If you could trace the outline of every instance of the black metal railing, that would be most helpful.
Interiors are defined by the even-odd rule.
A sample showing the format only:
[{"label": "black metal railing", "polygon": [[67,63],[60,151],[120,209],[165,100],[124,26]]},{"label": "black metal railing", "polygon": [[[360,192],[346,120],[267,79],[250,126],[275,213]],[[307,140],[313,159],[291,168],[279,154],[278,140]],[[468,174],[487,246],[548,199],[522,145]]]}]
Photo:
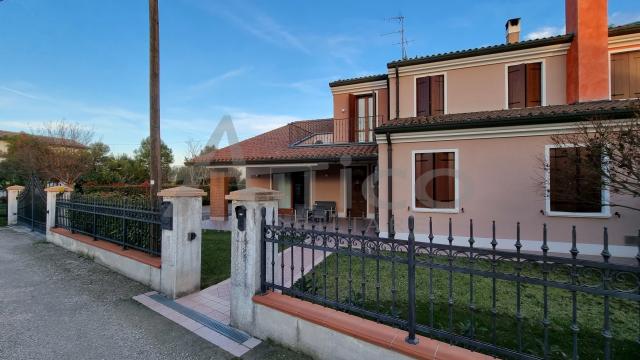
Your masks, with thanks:
[{"label": "black metal railing", "polygon": [[[448,244],[434,243],[433,224],[429,218],[429,234],[421,241],[416,241],[413,216],[409,218],[409,240],[395,239],[392,219],[389,238],[352,233],[350,228],[343,234],[337,229],[298,227],[266,223],[263,208],[262,239],[262,291],[276,291],[407,330],[407,342],[415,343],[417,333],[474,350],[505,358],[525,359],[556,358],[590,359],[633,358],[640,349],[640,244],[636,265],[611,264],[607,228],[603,230],[602,261],[586,260],[579,257],[576,228],[570,235],[571,251],[565,256],[549,255],[547,225],[541,229],[542,245],[538,253],[522,252],[519,222],[514,229],[514,251],[498,250],[495,223],[491,224],[492,239],[489,248],[475,248],[473,221],[469,226],[468,246],[453,246],[452,221],[448,225]],[[305,260],[316,266],[305,272]],[[277,249],[290,249],[280,255]]]},{"label": "black metal railing", "polygon": [[289,145],[309,145],[333,143],[333,136],[334,122],[330,120],[311,120],[309,121],[299,121],[288,124],[289,138]]},{"label": "black metal railing", "polygon": [[0,226],[5,226],[7,225],[8,217],[8,208],[7,197],[8,195],[6,190],[4,187],[0,186]]},{"label": "black metal railing", "polygon": [[58,195],[56,201],[56,227],[66,229],[72,232],[91,236],[95,240],[102,240],[121,245],[125,250],[130,248],[142,251],[157,256],[161,256],[161,218],[160,203],[140,197],[132,198],[117,197],[113,198],[108,198],[97,196],[70,193]]}]

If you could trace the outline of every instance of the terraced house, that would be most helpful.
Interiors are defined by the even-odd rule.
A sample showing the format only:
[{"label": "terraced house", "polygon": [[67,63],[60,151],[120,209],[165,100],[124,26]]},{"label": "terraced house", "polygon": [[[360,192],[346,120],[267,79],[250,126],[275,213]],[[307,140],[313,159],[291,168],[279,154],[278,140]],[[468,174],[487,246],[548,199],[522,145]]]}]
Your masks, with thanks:
[{"label": "terraced house", "polygon": [[[493,46],[392,61],[384,74],[336,81],[329,84],[333,97],[333,118],[295,122],[195,159],[197,163],[211,167],[212,218],[229,217],[225,198],[228,182],[227,167],[240,166],[246,168],[246,185],[281,190],[280,213],[306,217],[317,202],[334,205],[336,217],[358,217],[376,219],[384,236],[389,232],[389,216],[395,216],[395,237],[407,237],[407,217],[414,214],[420,242],[426,240],[429,217],[433,220],[434,242],[446,242],[449,234],[448,222],[451,217],[454,242],[468,245],[470,218],[474,221],[476,246],[489,246],[493,236],[492,221],[496,222],[497,247],[514,248],[517,221],[522,224],[520,234],[524,250],[540,248],[543,223],[548,225],[550,249],[564,252],[569,250],[572,224],[578,227],[581,254],[599,254],[602,249],[602,227],[607,226],[613,256],[635,257],[640,213],[623,207],[612,208],[606,205],[612,202],[638,208],[640,199],[611,194],[599,179],[584,179],[571,189],[554,183],[568,165],[562,162],[563,148],[554,148],[551,135],[576,130],[579,123],[592,119],[625,119],[634,117],[640,95],[640,22],[614,27],[608,24],[606,0],[583,1],[566,0],[566,34],[542,39],[520,41],[520,19],[512,19],[506,22],[506,42]],[[597,204],[585,202],[571,195],[584,190],[585,181],[601,185],[592,195]]]}]

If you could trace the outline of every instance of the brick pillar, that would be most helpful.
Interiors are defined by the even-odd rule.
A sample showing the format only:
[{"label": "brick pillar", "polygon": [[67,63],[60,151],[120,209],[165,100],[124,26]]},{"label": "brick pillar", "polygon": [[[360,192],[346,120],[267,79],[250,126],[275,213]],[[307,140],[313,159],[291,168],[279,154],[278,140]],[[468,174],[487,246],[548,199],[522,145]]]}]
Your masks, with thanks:
[{"label": "brick pillar", "polygon": [[226,220],[228,217],[228,210],[227,201],[224,197],[228,194],[229,188],[229,177],[226,170],[212,170],[210,180],[210,212],[212,220]]}]

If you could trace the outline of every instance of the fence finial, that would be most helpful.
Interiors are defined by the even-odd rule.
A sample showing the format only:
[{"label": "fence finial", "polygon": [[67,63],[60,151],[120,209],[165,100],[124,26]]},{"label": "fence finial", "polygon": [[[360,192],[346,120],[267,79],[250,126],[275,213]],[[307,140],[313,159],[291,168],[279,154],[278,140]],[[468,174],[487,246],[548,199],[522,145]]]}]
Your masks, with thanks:
[{"label": "fence finial", "polygon": [[452,233],[452,220],[453,219],[449,218],[448,227],[448,240],[450,247],[452,244],[454,239]]},{"label": "fence finial", "polygon": [[541,247],[542,251],[543,251],[543,255],[547,256],[546,255],[549,249],[547,241],[547,225],[545,222],[543,225],[543,243]]},{"label": "fence finial", "polygon": [[430,243],[432,243],[434,238],[433,231],[432,217],[430,215],[429,220],[429,234],[428,238]]},{"label": "fence finial", "polygon": [[468,241],[470,245],[470,249],[471,247],[472,249],[475,242],[473,234],[473,221],[474,220],[470,219],[470,237]]},{"label": "fence finial", "polygon": [[576,227],[574,224],[572,227],[572,246],[570,252],[572,255],[573,259],[576,259],[579,252],[577,248],[577,238]]},{"label": "fence finial", "polygon": [[393,239],[394,237],[395,239],[395,228],[394,221],[395,223],[394,216],[395,215],[391,215],[389,222],[389,237]]},{"label": "fence finial", "polygon": [[495,220],[493,220],[492,223],[492,238],[491,245],[494,251],[495,251],[497,244],[498,244],[496,238],[496,227]]},{"label": "fence finial", "polygon": [[522,245],[520,239],[520,222],[517,222],[516,238],[516,242],[515,246],[518,252],[520,252],[520,250],[522,247]]}]

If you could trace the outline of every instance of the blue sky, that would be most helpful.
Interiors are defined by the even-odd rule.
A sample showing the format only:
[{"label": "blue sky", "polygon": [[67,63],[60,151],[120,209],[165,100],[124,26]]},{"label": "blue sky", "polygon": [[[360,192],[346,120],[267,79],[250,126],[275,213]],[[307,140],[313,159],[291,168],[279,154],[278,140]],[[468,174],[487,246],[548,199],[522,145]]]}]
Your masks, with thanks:
[{"label": "blue sky", "polygon": [[[402,13],[406,18],[409,57],[504,42],[504,22],[511,17],[522,17],[523,37],[553,35],[564,31],[564,0],[415,1],[268,1],[160,0],[161,56],[161,104],[162,138],[174,151],[177,163],[183,161],[189,139],[205,145],[222,115],[231,115],[240,140],[298,119],[331,117],[332,105],[328,82],[337,79],[385,72],[387,62],[400,58],[397,36],[381,36],[398,29],[398,25],[384,19]],[[148,2],[144,0],[5,0],[0,2],[0,129],[31,131],[46,122],[65,119],[94,129],[97,138],[108,144],[115,153],[131,152],[148,133]],[[609,23],[621,24],[640,20],[640,7],[637,0],[609,0]]]}]

